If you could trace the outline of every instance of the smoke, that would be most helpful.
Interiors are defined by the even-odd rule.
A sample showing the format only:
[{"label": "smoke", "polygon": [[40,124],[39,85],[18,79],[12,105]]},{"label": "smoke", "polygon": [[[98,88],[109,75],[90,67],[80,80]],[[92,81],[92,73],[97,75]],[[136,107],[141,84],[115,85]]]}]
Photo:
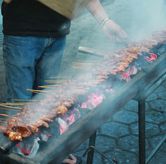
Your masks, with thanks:
[{"label": "smoke", "polygon": [[[166,2],[163,0],[128,0],[127,2],[123,3],[123,0],[117,0],[113,7],[111,8],[113,9],[114,8],[113,14],[118,21],[120,21],[121,25],[124,26],[124,27],[129,34],[132,39],[140,39],[144,38],[148,35],[152,33],[153,31],[157,31],[162,29],[166,26],[166,22],[165,20],[166,16],[166,12],[165,8],[166,6]],[[119,12],[116,11],[120,9],[119,8],[122,10]],[[116,14],[118,14],[118,17],[116,16]],[[119,17],[121,17],[123,18],[118,18]],[[118,7],[119,6],[120,6],[122,7]]]},{"label": "smoke", "polygon": [[[45,92],[35,97],[36,100],[39,100],[39,104],[33,103],[26,107],[28,108],[30,105],[31,112],[25,111],[27,115],[25,115],[28,119],[24,118],[26,123],[35,124],[39,119],[43,119],[43,116],[53,119],[56,114],[56,108],[67,100],[71,100],[67,103],[73,103],[74,99],[77,95],[86,93],[90,87],[95,87],[96,83],[100,85],[100,81],[104,80],[103,78],[107,79],[107,74],[110,73],[111,67],[115,67],[114,62],[116,58],[110,54],[109,58],[105,61],[105,65],[103,65],[103,61],[96,62],[90,63],[89,69],[88,68],[90,57],[84,57],[84,61],[75,63],[74,66],[76,69],[71,68],[71,70],[67,69],[67,76],[70,77],[70,80],[62,79],[62,83],[58,87],[57,83],[60,84],[56,78],[54,83],[53,81],[52,85],[56,85],[44,90]],[[165,27],[166,23],[165,19],[166,13],[164,9],[165,8],[164,4],[165,4],[164,0],[116,0],[111,6],[111,8],[107,8],[108,14],[126,30],[131,38],[131,40],[141,39],[146,37],[154,31],[157,31]],[[94,105],[95,107],[94,101],[89,101],[92,100],[98,100],[97,103],[100,102],[103,97],[98,92],[93,95],[92,99],[87,99],[83,105],[85,106],[90,105],[90,107]],[[112,92],[111,87],[105,88]],[[75,75],[72,77],[73,72],[76,72],[77,76]],[[77,59],[81,60],[82,59],[77,56]],[[70,63],[70,66],[73,66],[73,63]],[[72,74],[68,75],[70,70]],[[103,91],[104,85],[103,88],[98,88]],[[68,52],[71,53],[70,49],[68,49]],[[102,77],[105,73],[106,77]],[[96,41],[101,41],[99,40],[95,38]],[[86,43],[89,45],[90,41]],[[84,71],[85,66],[87,70]],[[92,45],[95,42],[91,42]],[[29,115],[29,117],[26,116]],[[62,119],[61,122],[62,125]]]},{"label": "smoke", "polygon": [[[108,69],[100,60],[96,62],[89,62],[90,57],[86,56],[81,63],[76,61],[75,67],[78,67],[75,69],[71,68],[71,69],[67,68],[72,72],[76,72],[77,76],[75,74],[68,82],[65,78],[62,82],[65,82],[59,86],[46,89],[43,97],[38,106],[33,103],[31,108],[35,109],[37,112],[35,115],[31,112],[29,113],[31,120],[24,120],[31,123],[35,122],[38,118],[42,118],[43,115],[47,115],[52,118],[49,113],[55,114],[55,108],[63,103],[64,101],[69,99],[72,105],[75,96],[79,95],[79,93],[86,93],[90,87],[92,87],[99,83],[103,81],[103,78],[107,78],[107,74],[111,72],[109,71],[114,68],[116,61],[116,57],[110,54],[106,60],[108,60]],[[125,28],[130,35],[132,39],[137,39],[143,38],[150,33],[156,30],[159,30],[165,27],[166,23],[165,19],[166,13],[164,9],[165,8],[164,4],[165,4],[164,0],[128,0],[127,2],[123,0],[116,0],[110,7],[106,9],[109,15],[113,15],[111,17],[119,22],[121,26]],[[102,74],[106,73],[105,77],[102,77]],[[35,99],[39,99],[40,96],[36,96]],[[77,59],[81,60],[82,59],[78,57]],[[72,64],[69,66],[73,66],[73,62]],[[70,53],[70,49],[68,52]],[[65,73],[68,74],[69,72]]]},{"label": "smoke", "polygon": [[108,0],[104,0],[108,3],[104,6],[109,16],[109,17],[119,24],[128,34],[131,40],[140,39],[144,38],[148,35],[154,31],[160,30],[166,26],[166,20],[165,22],[166,14],[166,9],[165,11],[166,5],[166,1],[164,0],[117,0],[112,3]]}]

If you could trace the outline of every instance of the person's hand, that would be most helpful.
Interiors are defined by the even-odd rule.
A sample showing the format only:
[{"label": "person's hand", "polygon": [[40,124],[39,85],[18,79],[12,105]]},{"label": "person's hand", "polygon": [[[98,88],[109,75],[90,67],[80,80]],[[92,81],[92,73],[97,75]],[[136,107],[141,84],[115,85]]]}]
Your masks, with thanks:
[{"label": "person's hand", "polygon": [[76,157],[71,154],[68,156],[70,157],[62,161],[64,162],[61,163],[68,164],[76,164],[77,162],[77,161]]},{"label": "person's hand", "polygon": [[111,39],[116,41],[125,40],[127,39],[127,34],[120,26],[110,19],[107,18],[103,23],[102,25],[102,29],[107,36]]}]

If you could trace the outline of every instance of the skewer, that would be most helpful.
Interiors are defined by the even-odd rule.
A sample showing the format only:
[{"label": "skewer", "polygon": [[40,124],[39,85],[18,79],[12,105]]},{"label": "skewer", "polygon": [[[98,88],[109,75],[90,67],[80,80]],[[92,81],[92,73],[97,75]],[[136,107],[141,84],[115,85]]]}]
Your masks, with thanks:
[{"label": "skewer", "polygon": [[84,66],[80,66],[72,65],[71,67],[74,69],[78,69],[81,70],[79,69],[86,71],[84,70],[88,71],[90,67],[85,66],[87,67]]},{"label": "skewer", "polygon": [[[45,80],[46,83],[49,83],[54,84],[52,85],[58,87],[61,86],[63,85],[59,83],[57,84],[56,85],[57,81],[58,80]],[[49,86],[51,85],[46,85]],[[44,84],[44,86],[45,86],[45,85]]]},{"label": "skewer", "polygon": [[68,79],[64,80],[56,80],[55,82],[56,84],[54,85],[59,85],[57,84],[61,85],[60,84],[68,83],[72,80],[66,80]]},{"label": "skewer", "polygon": [[94,64],[99,63],[104,60],[100,59],[101,60],[95,59],[96,60],[92,59],[94,60],[90,59],[84,59],[78,58],[71,63],[81,63],[85,64],[83,63],[87,64],[85,63],[90,64]]},{"label": "skewer", "polygon": [[104,58],[106,53],[102,52],[99,52],[99,51],[95,49],[82,46],[79,46],[78,51],[81,52],[91,55],[102,58]]},{"label": "skewer", "polygon": [[0,116],[7,117],[11,117],[7,114],[0,114]]},{"label": "skewer", "polygon": [[52,88],[57,89],[55,87],[59,86],[58,87],[61,85],[45,85],[43,86],[38,86],[38,87],[43,89]]},{"label": "skewer", "polygon": [[[96,80],[91,79],[88,83],[87,81],[86,84],[84,84],[84,82],[79,81],[81,80],[74,80],[70,81],[71,83],[72,84],[79,87],[80,85],[84,86],[83,85],[87,85],[92,83],[96,83]],[[56,89],[57,85],[58,87],[61,86],[59,87],[64,87],[62,83],[62,85],[58,85],[54,84],[56,85],[49,85],[39,86],[37,87],[44,88],[52,88]],[[70,83],[69,82],[69,84],[70,84]],[[57,87],[57,89],[58,89],[58,88]]]},{"label": "skewer", "polygon": [[20,102],[21,104],[21,102],[26,103],[35,101],[34,102],[38,101],[39,100],[31,99],[11,99],[15,102],[12,103],[16,102]]},{"label": "skewer", "polygon": [[51,91],[56,91],[61,88],[62,88],[66,87],[64,86],[68,84],[63,84],[65,85],[62,84],[60,85],[50,85],[38,86],[39,88],[46,89],[54,89]]},{"label": "skewer", "polygon": [[27,102],[22,103],[24,102],[12,102],[14,103],[10,102],[5,102],[7,103],[0,103],[0,104],[4,105],[13,106],[22,106],[26,104]]},{"label": "skewer", "polygon": [[93,67],[95,66],[91,64],[92,65],[80,64],[72,64],[72,66],[71,64],[72,68],[82,69],[86,69],[84,70],[88,69],[88,70]]},{"label": "skewer", "polygon": [[90,63],[100,63],[98,62],[103,61],[106,59],[104,58],[94,58],[96,59],[92,58],[94,59],[89,58],[81,59],[83,58],[79,57],[77,58],[72,62],[79,62],[83,63],[81,62]]},{"label": "skewer", "polygon": [[65,82],[68,82],[72,80],[68,78],[69,79],[52,79],[50,80],[54,80],[58,83]]},{"label": "skewer", "polygon": [[23,108],[11,106],[2,104],[0,104],[1,107],[7,108],[11,110],[21,110]]},{"label": "skewer", "polygon": [[48,91],[39,90],[31,89],[26,89],[26,90],[31,92],[34,93],[48,93]]},{"label": "skewer", "polygon": [[49,85],[46,85],[42,86],[38,86],[38,88],[47,89],[45,88],[49,88],[53,87]]},{"label": "skewer", "polygon": [[90,66],[96,64],[94,65],[99,64],[100,64],[100,61],[96,62],[97,61],[93,62],[95,61],[75,61],[71,63],[74,65],[87,65],[85,66],[89,65]]},{"label": "skewer", "polygon": [[67,80],[69,78],[66,76],[58,75],[60,76],[55,76],[49,77],[50,79],[63,80]]}]

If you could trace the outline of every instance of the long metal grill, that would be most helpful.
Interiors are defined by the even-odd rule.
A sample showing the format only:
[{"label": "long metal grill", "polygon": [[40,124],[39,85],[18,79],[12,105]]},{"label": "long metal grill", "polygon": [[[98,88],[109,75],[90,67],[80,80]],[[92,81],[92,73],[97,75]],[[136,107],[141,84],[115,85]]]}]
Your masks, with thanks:
[{"label": "long metal grill", "polygon": [[[5,137],[0,150],[4,153],[0,155],[2,155],[2,159],[9,162],[14,163],[55,163],[59,164],[69,153],[76,149],[79,145],[93,134],[95,130],[99,127],[123,106],[124,106],[126,102],[135,97],[139,95],[142,87],[146,91],[148,91],[149,87],[166,73],[166,60],[165,49],[166,51],[165,39],[163,39],[158,42],[150,46],[148,52],[145,51],[139,52],[138,59],[136,55],[129,65],[124,67],[125,68],[118,66],[119,70],[117,69],[112,70],[112,74],[107,75],[106,81],[102,81],[102,84],[99,85],[102,90],[110,88],[108,89],[112,90],[112,86],[116,94],[112,94],[112,92],[104,92],[104,98],[102,102],[95,107],[95,109],[89,111],[83,114],[76,122],[72,124],[66,132],[59,136],[53,137],[47,142],[41,148],[35,157],[31,159],[25,158],[13,153],[10,153],[10,149],[16,144]],[[126,69],[130,66],[137,66],[137,73],[135,70],[132,75],[132,79],[127,82],[125,81],[130,77],[125,73],[129,73],[130,69]],[[87,95],[84,96],[79,99],[81,103],[84,101]],[[87,93],[90,94],[94,92],[96,88],[95,87]],[[163,34],[162,32],[159,36],[160,40]],[[125,51],[121,51],[120,53],[125,53]],[[148,44],[145,41],[144,44]],[[106,69],[102,72],[107,71]],[[9,154],[5,153],[9,152]]]}]

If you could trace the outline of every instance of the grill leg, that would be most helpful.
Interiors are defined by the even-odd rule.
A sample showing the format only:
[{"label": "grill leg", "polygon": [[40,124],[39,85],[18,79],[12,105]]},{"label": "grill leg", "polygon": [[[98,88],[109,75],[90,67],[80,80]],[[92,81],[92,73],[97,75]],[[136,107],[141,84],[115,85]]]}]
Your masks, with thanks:
[{"label": "grill leg", "polygon": [[96,132],[90,137],[89,142],[89,147],[90,149],[89,149],[87,157],[87,164],[93,164],[93,163],[94,149],[92,149],[90,147],[93,146],[94,147],[95,146],[96,138]]},{"label": "grill leg", "polygon": [[139,100],[138,101],[138,119],[139,135],[139,164],[145,164],[145,157],[146,159],[145,152],[145,144],[146,146],[145,139],[145,99],[141,99]]}]

